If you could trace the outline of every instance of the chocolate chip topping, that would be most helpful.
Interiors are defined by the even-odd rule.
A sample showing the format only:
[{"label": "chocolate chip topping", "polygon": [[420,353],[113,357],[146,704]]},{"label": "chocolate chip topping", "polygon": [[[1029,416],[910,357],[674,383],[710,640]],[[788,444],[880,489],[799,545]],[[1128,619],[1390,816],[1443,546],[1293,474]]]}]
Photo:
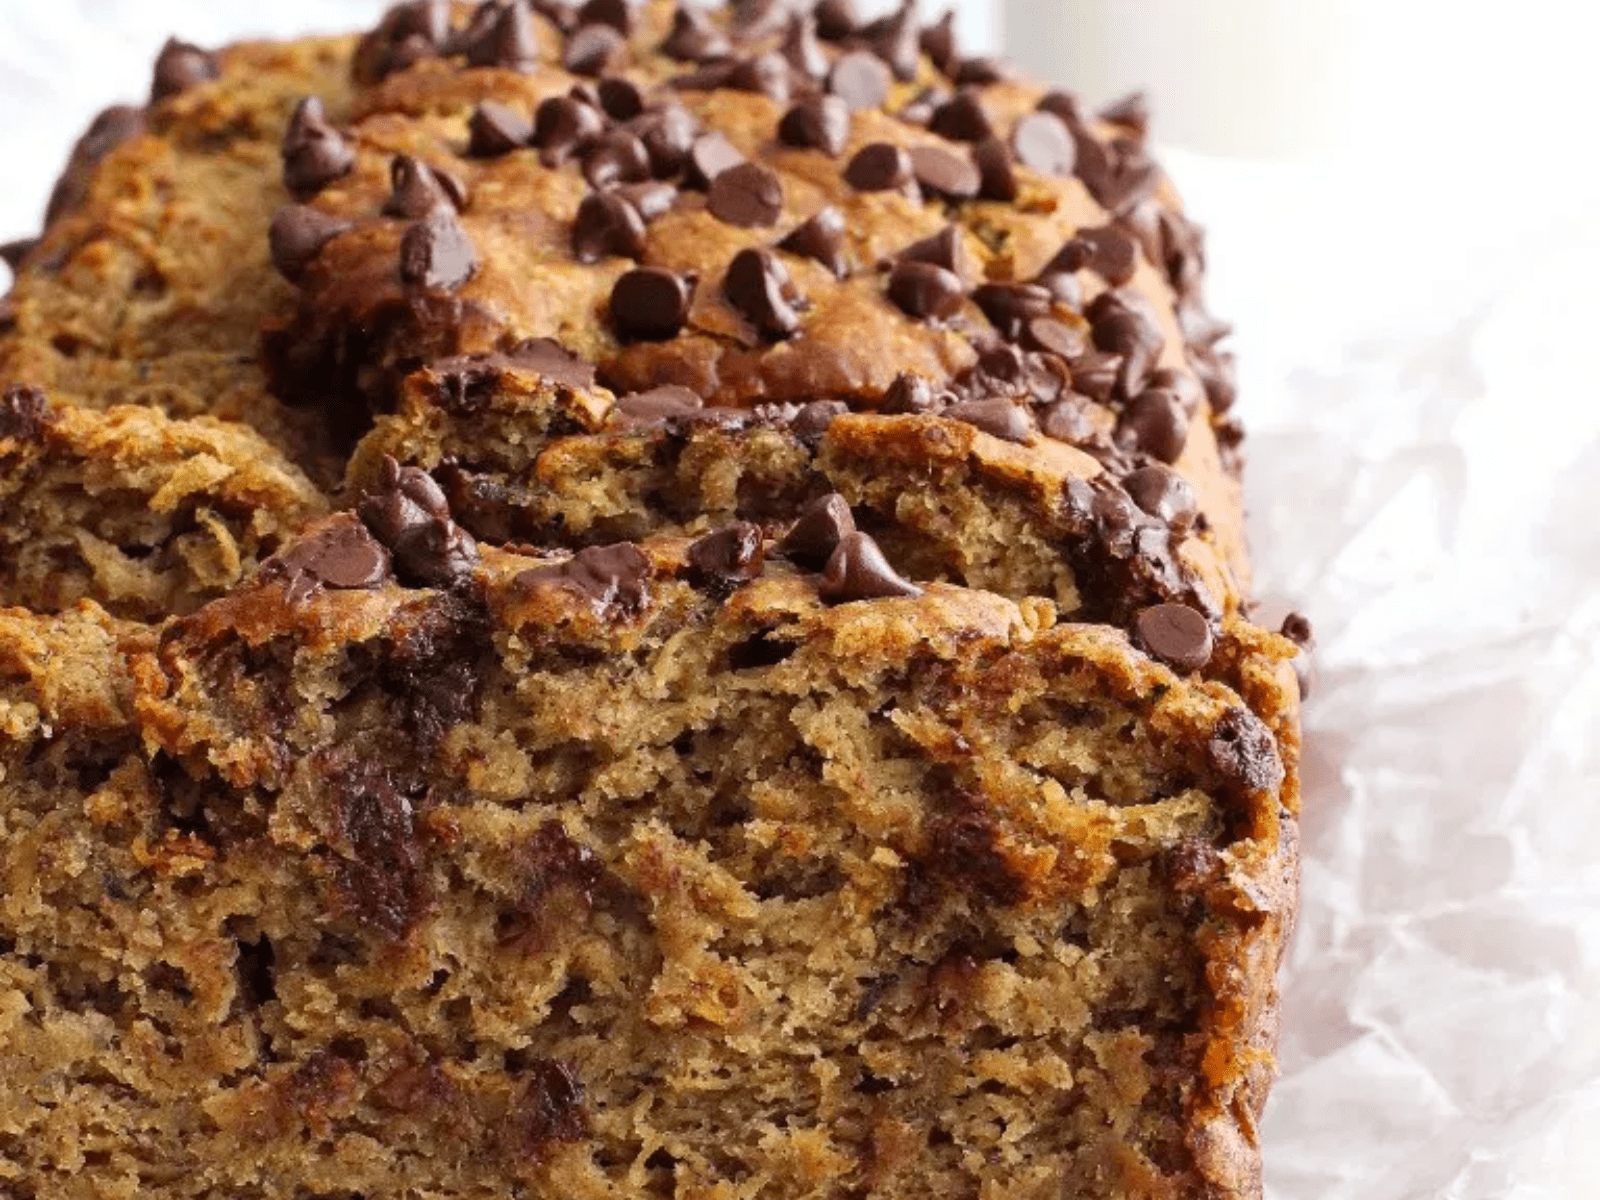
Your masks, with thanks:
[{"label": "chocolate chip topping", "polygon": [[54,187],[47,206],[44,223],[47,227],[62,215],[77,208],[86,196],[94,167],[116,148],[142,134],[147,126],[144,109],[127,106],[114,106],[99,113],[73,147],[68,163]]},{"label": "chocolate chip topping", "polygon": [[502,156],[529,144],[532,140],[533,130],[531,123],[514,110],[493,100],[483,100],[469,121],[470,137],[468,155],[477,158],[492,158]]},{"label": "chocolate chip topping", "polygon": [[937,22],[921,30],[919,40],[921,52],[926,55],[940,72],[948,75],[958,56],[955,32],[955,11],[949,8]]},{"label": "chocolate chip topping", "polygon": [[1199,510],[1198,500],[1193,488],[1183,476],[1165,466],[1153,465],[1135,470],[1122,480],[1123,487],[1141,510],[1165,522],[1177,533],[1185,533],[1192,527]]},{"label": "chocolate chip topping", "polygon": [[1096,402],[1103,404],[1111,399],[1122,371],[1122,355],[1095,352],[1076,356],[1071,359],[1071,369],[1075,389]]},{"label": "chocolate chip topping", "polygon": [[676,60],[699,63],[722,59],[732,54],[733,46],[731,41],[702,8],[687,4],[680,4],[675,13],[671,30],[660,46],[661,53]]},{"label": "chocolate chip topping", "polygon": [[843,496],[837,493],[829,493],[811,501],[802,508],[799,516],[780,543],[782,553],[798,565],[814,570],[823,569],[845,536],[854,532],[856,528],[850,508]]},{"label": "chocolate chip topping", "polygon": [[742,228],[770,227],[776,223],[783,210],[783,189],[775,173],[757,163],[745,162],[721,172],[712,180],[707,199],[708,210],[721,221]]},{"label": "chocolate chip topping", "polygon": [[694,186],[708,188],[720,174],[745,162],[745,156],[718,130],[696,138],[689,149],[689,163],[688,182]]},{"label": "chocolate chip topping", "polygon": [[780,104],[788,103],[793,90],[793,69],[781,53],[770,52],[736,62],[726,75],[725,85],[732,89],[764,95]]},{"label": "chocolate chip topping", "polygon": [[22,386],[11,386],[0,395],[0,437],[21,441],[38,441],[51,421],[50,403],[44,393],[36,389]]},{"label": "chocolate chip topping", "polygon": [[664,385],[648,391],[626,395],[618,400],[614,411],[626,424],[651,423],[688,417],[704,410],[704,401],[699,395],[687,388],[677,385]]},{"label": "chocolate chip topping", "polygon": [[980,175],[979,196],[983,199],[1009,203],[1015,201],[1019,191],[1013,156],[1003,140],[996,136],[989,136],[979,141],[973,148],[973,159]]},{"label": "chocolate chip topping", "polygon": [[13,273],[17,272],[26,256],[38,246],[40,239],[36,237],[27,237],[0,244],[0,262],[4,262]]},{"label": "chocolate chip topping", "polygon": [[724,595],[759,577],[764,567],[765,555],[762,531],[759,526],[748,522],[740,522],[708,535],[691,544],[687,552],[690,581]]},{"label": "chocolate chip topping", "polygon": [[585,178],[594,188],[605,188],[628,182],[641,182],[650,178],[652,166],[648,149],[637,135],[625,128],[615,128],[600,136],[590,148],[584,158],[583,171]]},{"label": "chocolate chip topping", "polygon": [[631,33],[634,25],[634,12],[628,0],[588,0],[578,11],[577,18],[579,25],[598,24],[608,24],[625,34]]},{"label": "chocolate chip topping", "polygon": [[1037,428],[1034,419],[1028,408],[1004,396],[958,402],[943,410],[941,416],[966,423],[1003,440],[1024,444],[1030,441]]},{"label": "chocolate chip topping", "polygon": [[1147,389],[1125,407],[1117,428],[1117,443],[1127,449],[1147,454],[1165,463],[1174,463],[1179,459],[1187,442],[1189,423],[1175,395],[1163,389]]},{"label": "chocolate chip topping", "polygon": [[677,201],[678,189],[670,184],[658,181],[642,181],[638,183],[622,185],[614,190],[629,201],[647,224],[671,211]]},{"label": "chocolate chip topping", "polygon": [[941,403],[934,395],[931,384],[923,377],[902,371],[885,391],[878,412],[888,415],[922,415],[936,412],[942,407]]},{"label": "chocolate chip topping", "polygon": [[355,162],[355,152],[339,132],[328,122],[322,100],[314,96],[303,99],[295,109],[282,142],[283,178],[285,187],[299,199],[308,199],[329,184],[349,173]]},{"label": "chocolate chip topping", "polygon": [[862,532],[849,532],[844,534],[828,560],[819,583],[819,595],[824,601],[834,604],[881,598],[921,596],[922,589],[901,577],[890,564],[875,540]]},{"label": "chocolate chip topping", "polygon": [[364,38],[356,50],[353,66],[356,79],[365,84],[372,84],[423,59],[436,56],[450,37],[450,0],[413,0],[390,9],[375,30]]},{"label": "chocolate chip topping", "polygon": [[525,570],[516,577],[516,584],[528,587],[554,587],[573,593],[589,602],[597,615],[629,616],[641,612],[649,602],[648,584],[653,574],[652,564],[636,544],[625,542],[602,547],[591,547],[581,550],[565,563]]},{"label": "chocolate chip topping", "polygon": [[779,249],[819,262],[841,280],[849,274],[849,265],[844,253],[845,227],[843,215],[832,206],[821,210],[782,239],[778,244]]},{"label": "chocolate chip topping", "polygon": [[1208,761],[1225,784],[1242,791],[1272,791],[1282,785],[1285,774],[1272,734],[1254,714],[1243,708],[1229,708],[1215,728],[1207,746]]},{"label": "chocolate chip topping", "polygon": [[599,110],[568,95],[544,99],[535,112],[534,127],[531,143],[542,150],[541,160],[546,166],[555,167],[574,155],[583,153],[605,130],[605,118]]},{"label": "chocolate chip topping", "polygon": [[974,272],[966,244],[966,236],[959,225],[950,222],[937,233],[913,243],[903,249],[897,257],[898,261],[928,263],[954,273],[960,279],[968,278]]},{"label": "chocolate chip topping", "polygon": [[1202,614],[1187,605],[1175,603],[1162,603],[1142,610],[1137,617],[1136,630],[1139,642],[1148,653],[1183,674],[1200,670],[1210,661],[1213,650],[1213,639],[1209,624]]},{"label": "chocolate chip topping", "polygon": [[857,191],[880,191],[901,189],[914,182],[914,172],[909,154],[901,147],[890,143],[879,142],[866,145],[852,157],[844,172],[846,181]]},{"label": "chocolate chip topping", "polygon": [[154,104],[206,82],[217,79],[221,73],[218,61],[214,55],[192,44],[169,38],[158,55],[154,68],[150,100]]},{"label": "chocolate chip topping", "polygon": [[619,341],[661,341],[674,338],[686,323],[695,280],[693,276],[681,276],[663,268],[641,267],[628,272],[617,280],[610,297],[609,310]]},{"label": "chocolate chip topping", "polygon": [[1154,193],[1161,177],[1160,169],[1136,144],[1120,141],[1103,143],[1086,129],[1075,128],[1073,132],[1076,145],[1075,173],[1097,201],[1112,214],[1123,214]]},{"label": "chocolate chip topping", "polygon": [[575,389],[585,389],[595,386],[595,368],[593,364],[582,359],[551,338],[538,337],[524,340],[511,350],[507,357],[516,365],[537,372],[547,380]]},{"label": "chocolate chip topping", "polygon": [[880,108],[888,98],[892,81],[891,69],[880,57],[866,50],[855,50],[842,55],[834,64],[828,76],[828,90],[836,96],[853,112]]},{"label": "chocolate chip topping", "polygon": [[835,158],[842,153],[848,141],[851,125],[850,107],[840,96],[812,96],[801,101],[785,113],[778,126],[779,140],[787,146],[819,149]]},{"label": "chocolate chip topping", "polygon": [[1006,81],[1015,77],[1015,73],[1011,66],[1003,60],[986,56],[961,59],[954,66],[951,72],[952,79],[959,84],[985,86]]},{"label": "chocolate chip topping", "polygon": [[1018,121],[1012,136],[1012,144],[1018,161],[1042,174],[1061,176],[1071,176],[1076,159],[1076,150],[1073,138],[1064,122],[1051,113],[1036,111],[1024,115]]},{"label": "chocolate chip topping", "polygon": [[1044,269],[1041,275],[1057,271],[1072,272],[1086,268],[1098,274],[1114,288],[1123,286],[1133,279],[1138,264],[1138,249],[1134,239],[1113,226],[1082,228],[1063,247]]},{"label": "chocolate chip topping", "polygon": [[915,78],[920,60],[920,28],[916,18],[916,0],[904,0],[900,8],[892,14],[873,23],[873,50],[889,64],[897,80],[908,82]]},{"label": "chocolate chip topping", "polygon": [[823,78],[829,72],[829,60],[818,41],[814,17],[805,13],[797,13],[792,16],[781,47],[780,52],[793,70],[800,75],[815,80]]},{"label": "chocolate chip topping", "polygon": [[1153,370],[1164,341],[1160,327],[1143,300],[1134,295],[1108,291],[1097,297],[1088,310],[1095,346],[1101,351],[1121,355],[1124,361],[1117,385],[1124,395],[1133,395],[1141,391]]},{"label": "chocolate chip topping", "polygon": [[972,298],[1002,337],[1015,342],[1021,337],[1029,321],[1034,318],[1049,316],[1053,300],[1050,291],[1038,285],[1013,282],[994,282],[981,285],[972,294]]},{"label": "chocolate chip topping", "polygon": [[1142,91],[1134,91],[1100,110],[1099,115],[1105,121],[1130,129],[1141,139],[1147,135],[1151,119],[1151,111],[1147,95]]},{"label": "chocolate chip topping", "polygon": [[454,175],[435,168],[411,156],[401,154],[392,159],[390,169],[392,189],[382,209],[382,215],[417,221],[436,211],[446,211],[453,214],[466,206],[466,187]]},{"label": "chocolate chip topping", "polygon": [[646,232],[644,220],[633,204],[617,191],[590,192],[580,204],[572,229],[571,246],[575,258],[581,263],[594,263],[607,256],[617,256],[637,259],[643,252]]},{"label": "chocolate chip topping", "polygon": [[819,38],[831,41],[842,41],[854,34],[861,24],[852,0],[818,0],[814,13]]},{"label": "chocolate chip topping", "polygon": [[591,24],[580,28],[568,37],[563,54],[563,65],[574,74],[592,77],[596,77],[615,69],[626,54],[627,44],[624,35],[611,24]]},{"label": "chocolate chip topping", "polygon": [[1047,437],[1073,445],[1081,445],[1098,435],[1098,430],[1091,418],[1086,398],[1078,395],[1071,395],[1043,406],[1037,414],[1041,432]]},{"label": "chocolate chip topping", "polygon": [[349,222],[304,205],[289,205],[277,210],[269,228],[269,244],[272,260],[279,273],[290,282],[299,282],[306,270],[329,242],[354,227]]},{"label": "chocolate chip topping", "polygon": [[993,124],[977,92],[969,88],[962,88],[951,98],[936,108],[929,123],[930,130],[952,140],[967,142],[979,142],[995,134]]},{"label": "chocolate chip topping", "polygon": [[927,262],[903,260],[895,265],[889,277],[888,297],[903,311],[912,317],[925,320],[947,318],[959,311],[964,297],[964,286],[959,276],[947,269]]},{"label": "chocolate chip topping", "polygon": [[466,51],[468,64],[478,67],[497,67],[526,73],[534,71],[539,66],[539,48],[531,10],[525,0],[512,0],[498,8],[492,19],[486,18],[480,32],[470,36]]},{"label": "chocolate chip topping", "polygon": [[1297,612],[1291,612],[1284,618],[1279,633],[1297,646],[1298,652],[1291,661],[1297,680],[1299,695],[1303,701],[1311,695],[1315,678],[1313,655],[1315,640],[1312,624],[1308,618]]},{"label": "chocolate chip topping", "polygon": [[1081,101],[1074,93],[1061,89],[1054,89],[1041,98],[1036,106],[1041,111],[1049,112],[1059,117],[1071,128],[1078,128],[1084,125],[1084,115]]},{"label": "chocolate chip topping", "polygon": [[379,477],[379,491],[364,495],[356,511],[369,530],[392,554],[397,577],[402,583],[426,586],[446,586],[471,573],[480,558],[475,540],[450,519],[448,501],[436,482],[426,472],[414,467],[400,467],[392,457],[386,456]]},{"label": "chocolate chip topping", "polygon": [[976,197],[980,191],[981,179],[979,170],[970,158],[964,158],[940,147],[928,146],[915,146],[910,151],[915,177],[925,191],[946,200],[958,201]]},{"label": "chocolate chip topping", "polygon": [[389,576],[391,561],[389,551],[376,540],[356,515],[345,513],[332,518],[325,524],[297,541],[263,565],[262,578],[280,577],[286,579],[286,597],[291,604],[303,602],[319,585],[337,590],[361,590],[379,588]]},{"label": "chocolate chip topping", "polygon": [[780,340],[791,336],[799,329],[799,319],[793,304],[794,286],[787,269],[774,253],[764,249],[748,248],[739,252],[731,262],[723,286],[728,301],[767,339]]},{"label": "chocolate chip topping", "polygon": [[403,236],[400,249],[400,277],[405,283],[431,289],[452,289],[471,279],[478,268],[477,255],[467,234],[453,210],[440,208],[409,227]]}]

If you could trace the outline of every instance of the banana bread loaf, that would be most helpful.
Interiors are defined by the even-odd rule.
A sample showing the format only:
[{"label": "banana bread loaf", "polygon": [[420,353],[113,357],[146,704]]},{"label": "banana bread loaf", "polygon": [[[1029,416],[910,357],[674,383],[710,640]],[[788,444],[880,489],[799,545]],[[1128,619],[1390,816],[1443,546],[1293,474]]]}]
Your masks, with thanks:
[{"label": "banana bread loaf", "polygon": [[207,51],[173,40],[157,61],[149,105],[107,111],[80,143],[0,313],[0,744],[0,1197],[95,1198],[859,1200],[1260,1197],[1257,1123],[1272,1071],[1277,967],[1295,912],[1299,643],[1252,622],[1230,358],[1202,301],[1203,239],[1144,146],[1149,116],[1135,98],[1099,114],[956,47],[949,18],[924,26],[912,4],[868,22],[842,0],[745,0],[724,11],[623,0],[424,0],[395,7],[365,36]]}]

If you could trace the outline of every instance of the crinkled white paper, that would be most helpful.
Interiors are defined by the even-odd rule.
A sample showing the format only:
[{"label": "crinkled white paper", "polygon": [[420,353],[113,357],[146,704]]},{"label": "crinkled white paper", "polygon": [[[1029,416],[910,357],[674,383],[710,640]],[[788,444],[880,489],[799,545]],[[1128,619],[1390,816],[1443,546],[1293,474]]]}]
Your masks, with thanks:
[{"label": "crinkled white paper", "polygon": [[[1574,115],[1533,106],[1473,140],[1479,152],[1446,162],[1417,161],[1415,135],[1336,164],[1273,167],[1173,155],[1168,161],[1193,210],[1211,229],[1212,307],[1237,323],[1258,589],[1269,617],[1299,607],[1317,624],[1319,683],[1306,713],[1303,914],[1285,974],[1282,1072],[1263,1127],[1270,1200],[1561,1200],[1600,1196],[1600,374],[1600,177],[1584,163],[1593,139]],[[151,58],[168,31],[208,44],[249,32],[287,33],[368,24],[379,6],[367,0],[280,0],[273,4],[106,0],[6,3],[0,9],[0,238],[30,232],[68,144],[101,105],[145,92]]]}]

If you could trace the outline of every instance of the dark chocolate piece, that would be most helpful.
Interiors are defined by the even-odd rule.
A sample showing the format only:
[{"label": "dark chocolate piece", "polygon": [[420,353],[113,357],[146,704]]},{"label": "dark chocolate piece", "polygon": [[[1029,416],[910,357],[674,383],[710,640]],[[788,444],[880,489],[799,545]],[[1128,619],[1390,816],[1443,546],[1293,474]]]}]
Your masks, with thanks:
[{"label": "dark chocolate piece", "polygon": [[641,267],[628,272],[618,279],[611,294],[609,309],[618,338],[623,341],[660,341],[674,338],[686,323],[695,280],[693,276],[681,276],[663,268]]},{"label": "dark chocolate piece", "polygon": [[936,108],[929,123],[930,130],[952,140],[977,143],[995,134],[992,122],[976,90],[963,88],[947,101]]},{"label": "dark chocolate piece", "polygon": [[830,41],[842,41],[854,34],[861,24],[852,0],[818,0],[814,12],[819,38]]},{"label": "dark chocolate piece", "polygon": [[1209,763],[1225,784],[1243,791],[1273,791],[1283,784],[1285,773],[1271,731],[1253,714],[1244,708],[1229,708],[1214,730],[1207,747]]},{"label": "dark chocolate piece", "polygon": [[866,534],[859,532],[845,533],[828,560],[818,586],[819,596],[828,603],[846,603],[870,599],[921,596],[922,589],[903,578],[893,568],[876,542]]},{"label": "dark chocolate piece", "polygon": [[469,65],[477,67],[496,67],[531,74],[539,65],[539,47],[531,10],[525,0],[513,0],[497,9],[479,30],[469,32],[470,42],[465,49]]},{"label": "dark chocolate piece", "polygon": [[802,509],[798,518],[780,543],[780,549],[792,562],[813,570],[822,570],[846,536],[857,529],[850,508],[843,496],[837,493],[830,493],[811,501]]},{"label": "dark chocolate piece", "polygon": [[641,612],[649,602],[649,582],[653,574],[652,564],[636,544],[626,542],[602,547],[590,547],[579,551],[570,559],[562,564],[525,570],[516,577],[516,584],[529,587],[556,587],[573,593],[589,601],[597,615],[628,616]]},{"label": "dark chocolate piece", "polygon": [[321,99],[312,95],[302,100],[295,109],[282,142],[283,178],[285,187],[300,200],[310,198],[327,185],[349,173],[355,162],[355,152],[343,136],[327,120]]},{"label": "dark chocolate piece", "polygon": [[1126,405],[1116,430],[1118,444],[1132,451],[1148,454],[1164,463],[1175,463],[1182,454],[1188,438],[1189,422],[1176,395],[1163,389],[1146,389]]},{"label": "dark chocolate piece", "polygon": [[579,28],[568,37],[562,58],[563,66],[574,74],[596,78],[616,69],[626,54],[627,44],[624,35],[611,24],[591,24]]},{"label": "dark chocolate piece", "polygon": [[221,73],[216,56],[195,45],[169,37],[158,56],[154,68],[150,99],[151,104],[155,104],[206,82],[219,78]]},{"label": "dark chocolate piece", "polygon": [[819,149],[833,158],[842,153],[848,141],[851,125],[850,107],[840,96],[812,96],[803,100],[790,109],[779,122],[778,133],[780,142],[793,147]]},{"label": "dark chocolate piece", "polygon": [[982,179],[978,168],[970,158],[960,156],[942,148],[931,146],[915,146],[910,151],[915,176],[924,191],[947,201],[969,200],[979,195]]},{"label": "dark chocolate piece", "polygon": [[390,170],[392,189],[381,211],[382,215],[418,221],[436,211],[457,212],[466,207],[466,188],[455,176],[431,166],[410,155],[399,155],[392,158]]},{"label": "dark chocolate piece", "polygon": [[1199,510],[1198,500],[1193,488],[1183,476],[1165,466],[1154,465],[1138,469],[1121,480],[1124,488],[1140,509],[1166,523],[1177,533],[1185,533],[1192,527]]},{"label": "dark chocolate piece", "polygon": [[469,280],[478,271],[477,255],[467,234],[453,210],[440,208],[409,227],[403,237],[400,249],[400,276],[405,283],[432,289],[451,289]]},{"label": "dark chocolate piece", "polygon": [[937,233],[907,246],[896,256],[898,261],[928,263],[954,273],[960,279],[964,280],[974,274],[966,243],[966,236],[959,225],[950,222]]},{"label": "dark chocolate piece", "polygon": [[721,173],[747,161],[744,155],[719,131],[713,131],[695,139],[688,153],[689,164],[688,181],[691,186],[708,188]]},{"label": "dark chocolate piece", "polygon": [[707,199],[708,210],[721,221],[742,228],[770,227],[776,223],[783,210],[783,190],[776,173],[754,162],[744,162],[721,172],[712,180]]},{"label": "dark chocolate piece", "polygon": [[650,179],[652,172],[652,162],[647,148],[642,140],[630,130],[618,127],[608,131],[595,140],[584,155],[583,172],[586,180],[595,188],[607,188],[621,183],[640,182]]},{"label": "dark chocolate piece", "polygon": [[729,302],[767,339],[780,340],[792,336],[800,326],[793,300],[794,285],[781,260],[771,250],[748,248],[739,252],[731,262],[722,288]]},{"label": "dark chocolate piece", "polygon": [[571,244],[575,258],[581,263],[592,263],[611,255],[638,259],[643,252],[646,232],[644,219],[632,203],[617,191],[598,191],[589,193],[580,204],[572,229]]},{"label": "dark chocolate piece", "polygon": [[1018,161],[1044,175],[1071,176],[1076,159],[1076,150],[1073,137],[1064,122],[1058,117],[1048,112],[1034,111],[1019,118],[1012,136],[1012,145]]},{"label": "dark chocolate piece", "polygon": [[887,295],[903,311],[913,317],[924,320],[946,318],[959,311],[965,294],[964,286],[959,276],[947,269],[927,262],[903,260],[895,264],[889,278]]},{"label": "dark chocolate piece", "polygon": [[888,415],[922,415],[937,412],[942,406],[934,394],[931,384],[923,377],[902,371],[885,391],[878,412]]},{"label": "dark chocolate piece", "polygon": [[1003,440],[1021,444],[1029,443],[1037,428],[1033,416],[1026,407],[1008,398],[993,397],[959,402],[943,410],[939,415],[966,423]]},{"label": "dark chocolate piece", "polygon": [[723,85],[731,89],[764,95],[777,103],[787,104],[793,90],[793,72],[787,60],[776,51],[737,61],[727,72]]},{"label": "dark chocolate piece", "polygon": [[740,522],[710,534],[692,543],[687,552],[690,581],[724,595],[761,576],[765,555],[762,529],[751,522]]},{"label": "dark chocolate piece", "polygon": [[276,212],[269,228],[269,246],[274,265],[281,275],[291,282],[299,282],[305,271],[330,241],[354,227],[350,222],[324,213],[312,207],[300,205],[287,205]]},{"label": "dark chocolate piece", "polygon": [[782,239],[778,244],[779,249],[819,262],[841,280],[849,274],[849,265],[844,253],[845,224],[842,214],[836,208],[828,207],[821,210]]},{"label": "dark chocolate piece", "polygon": [[807,13],[795,13],[791,18],[780,51],[794,72],[813,80],[820,80],[829,73],[829,60],[818,41],[814,17]]},{"label": "dark chocolate piece", "polygon": [[480,558],[475,540],[451,520],[447,499],[437,483],[426,472],[414,467],[402,467],[391,457],[386,456],[379,477],[379,491],[364,496],[357,506],[357,512],[370,531],[391,552],[397,577],[403,583],[427,586],[446,586],[471,573]]},{"label": "dark chocolate piece", "polygon": [[533,125],[513,109],[492,100],[483,100],[478,106],[469,122],[470,137],[468,155],[477,158],[493,158],[502,156],[529,144],[533,136]]},{"label": "dark chocolate piece", "polygon": [[929,58],[937,70],[947,75],[958,59],[958,52],[955,34],[955,11],[949,8],[937,22],[922,29],[919,38],[921,52]]},{"label": "dark chocolate piece", "polygon": [[702,8],[689,4],[680,3],[674,15],[672,28],[660,47],[662,53],[675,60],[698,63],[710,62],[732,55],[733,43]]},{"label": "dark chocolate piece", "polygon": [[568,95],[546,98],[536,109],[531,144],[542,150],[541,161],[547,166],[556,167],[574,155],[583,153],[605,130],[605,118],[599,110]]},{"label": "dark chocolate piece", "polygon": [[1048,290],[1038,285],[1014,282],[994,282],[981,285],[972,294],[972,298],[1001,336],[1013,342],[1021,337],[1029,321],[1038,317],[1047,317],[1051,310],[1053,298]]},{"label": "dark chocolate piece", "polygon": [[1213,652],[1213,639],[1210,627],[1204,615],[1188,605],[1173,603],[1162,603],[1142,610],[1137,617],[1136,629],[1139,642],[1148,653],[1181,673],[1199,671],[1209,662]]},{"label": "dark chocolate piece", "polygon": [[290,603],[300,603],[320,585],[340,591],[379,588],[389,576],[391,562],[388,550],[376,540],[356,515],[345,512],[333,518],[320,528],[301,538],[263,565],[262,574],[265,579],[280,575],[286,579],[286,595]]},{"label": "dark chocolate piece", "polygon": [[0,437],[21,441],[39,441],[51,420],[51,407],[44,393],[34,388],[22,386],[13,386],[0,393]]}]

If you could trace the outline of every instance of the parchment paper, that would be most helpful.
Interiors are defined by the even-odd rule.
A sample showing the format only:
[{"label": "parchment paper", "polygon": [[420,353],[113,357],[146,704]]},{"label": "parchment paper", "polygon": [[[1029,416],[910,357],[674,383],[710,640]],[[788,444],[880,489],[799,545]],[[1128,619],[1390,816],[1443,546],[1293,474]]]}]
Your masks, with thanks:
[{"label": "parchment paper", "polygon": [[[1285,973],[1282,1072],[1263,1128],[1271,1200],[1538,1200],[1600,1196],[1600,407],[1594,357],[1600,329],[1600,187],[1579,157],[1549,150],[1591,144],[1571,115],[1541,111],[1478,139],[1479,155],[1432,162],[1403,140],[1336,163],[1269,167],[1168,153],[1166,162],[1211,234],[1212,307],[1237,322],[1258,589],[1271,619],[1295,606],[1314,618],[1320,642],[1317,690],[1307,710],[1304,909]],[[0,237],[31,232],[66,147],[101,105],[145,93],[150,59],[169,30],[206,44],[249,32],[289,33],[367,24],[379,5],[363,0],[153,4],[147,0],[61,0],[0,8]]]}]

